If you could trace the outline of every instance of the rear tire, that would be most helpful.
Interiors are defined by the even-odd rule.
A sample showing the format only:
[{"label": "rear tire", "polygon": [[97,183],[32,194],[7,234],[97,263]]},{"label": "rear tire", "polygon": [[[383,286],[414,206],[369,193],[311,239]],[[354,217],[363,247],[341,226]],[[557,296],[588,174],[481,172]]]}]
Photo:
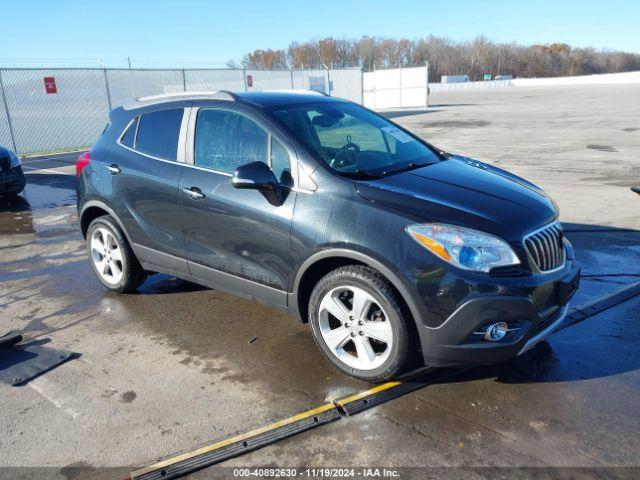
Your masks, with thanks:
[{"label": "rear tire", "polygon": [[121,293],[127,293],[135,291],[146,279],[146,274],[136,257],[123,233],[111,216],[105,215],[94,219],[88,227],[86,239],[90,262],[93,270],[97,277],[104,286],[110,290]]},{"label": "rear tire", "polygon": [[374,269],[360,265],[349,265],[330,272],[317,283],[312,292],[309,303],[309,317],[314,339],[321,351],[337,368],[351,376],[369,382],[380,382],[389,380],[402,372],[409,360],[410,347],[408,322],[412,320],[404,313],[400,299],[389,281]]}]

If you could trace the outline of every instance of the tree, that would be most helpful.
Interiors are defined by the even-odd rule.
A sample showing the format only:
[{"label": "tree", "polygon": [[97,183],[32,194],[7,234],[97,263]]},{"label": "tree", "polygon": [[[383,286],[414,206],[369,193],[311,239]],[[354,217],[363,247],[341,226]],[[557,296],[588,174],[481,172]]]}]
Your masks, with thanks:
[{"label": "tree", "polygon": [[[534,77],[575,75],[640,70],[640,54],[612,51],[600,51],[588,48],[573,48],[566,43],[540,44],[525,46],[515,43],[496,43],[482,34],[470,41],[460,41],[432,36],[413,40],[364,36],[357,40],[339,39],[329,37],[303,42],[291,42],[286,50],[257,50],[244,56],[242,62],[243,67],[268,69],[291,68],[302,69],[360,67],[367,71],[379,68],[421,66],[428,62],[431,81],[438,81],[442,75],[469,75],[472,80],[481,80],[484,74],[507,74],[523,77]],[[238,65],[231,61],[227,65]]]},{"label": "tree", "polygon": [[288,68],[287,58],[284,50],[262,50],[258,49],[244,56],[242,62],[243,68],[264,69],[284,69]]}]

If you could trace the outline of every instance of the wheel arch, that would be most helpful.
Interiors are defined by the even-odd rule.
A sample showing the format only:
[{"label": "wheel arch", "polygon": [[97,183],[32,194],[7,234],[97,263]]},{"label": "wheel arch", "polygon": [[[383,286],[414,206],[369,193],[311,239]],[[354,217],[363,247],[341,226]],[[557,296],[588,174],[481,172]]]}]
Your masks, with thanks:
[{"label": "wheel arch", "polygon": [[98,217],[107,215],[111,216],[118,225],[122,231],[131,246],[131,240],[125,227],[122,222],[111,208],[104,203],[96,200],[92,200],[85,203],[82,208],[79,215],[79,221],[83,237],[86,238],[87,231],[92,221]]},{"label": "wheel arch", "polygon": [[380,272],[394,287],[411,314],[415,323],[419,318],[419,309],[413,299],[409,290],[396,273],[389,267],[380,261],[367,254],[353,250],[338,248],[332,248],[315,253],[302,263],[295,277],[292,291],[289,295],[289,308],[299,321],[304,323],[308,322],[308,303],[313,287],[322,276],[335,269],[345,265],[356,264],[368,266]]}]

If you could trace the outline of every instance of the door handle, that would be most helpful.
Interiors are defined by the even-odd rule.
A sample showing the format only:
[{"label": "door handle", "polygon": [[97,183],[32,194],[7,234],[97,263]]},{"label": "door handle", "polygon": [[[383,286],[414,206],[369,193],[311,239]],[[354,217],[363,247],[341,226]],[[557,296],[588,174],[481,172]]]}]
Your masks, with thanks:
[{"label": "door handle", "polygon": [[113,175],[119,174],[121,171],[118,165],[117,164],[113,164],[111,165],[107,165],[106,168],[109,172]]},{"label": "door handle", "polygon": [[184,187],[186,188],[182,188],[183,193],[184,193],[189,196],[193,199],[201,199],[206,197],[198,187],[192,187],[188,188]]}]

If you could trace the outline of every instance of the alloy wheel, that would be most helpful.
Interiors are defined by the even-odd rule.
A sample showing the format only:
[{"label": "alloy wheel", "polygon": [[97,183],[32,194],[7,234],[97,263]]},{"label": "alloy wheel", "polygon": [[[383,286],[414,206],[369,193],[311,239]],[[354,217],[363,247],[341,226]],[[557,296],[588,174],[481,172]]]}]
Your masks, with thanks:
[{"label": "alloy wheel", "polygon": [[99,227],[93,231],[90,244],[91,252],[91,257],[96,270],[102,279],[106,282],[114,285],[119,283],[123,276],[123,265],[122,250],[120,245],[115,237],[110,231],[103,227]]},{"label": "alloy wheel", "polygon": [[360,288],[352,286],[341,286],[331,290],[323,297],[319,307],[319,324],[321,336],[332,354],[349,367],[361,370],[372,370],[382,365],[389,357],[393,344],[393,330],[388,317],[378,302],[371,294]]}]

